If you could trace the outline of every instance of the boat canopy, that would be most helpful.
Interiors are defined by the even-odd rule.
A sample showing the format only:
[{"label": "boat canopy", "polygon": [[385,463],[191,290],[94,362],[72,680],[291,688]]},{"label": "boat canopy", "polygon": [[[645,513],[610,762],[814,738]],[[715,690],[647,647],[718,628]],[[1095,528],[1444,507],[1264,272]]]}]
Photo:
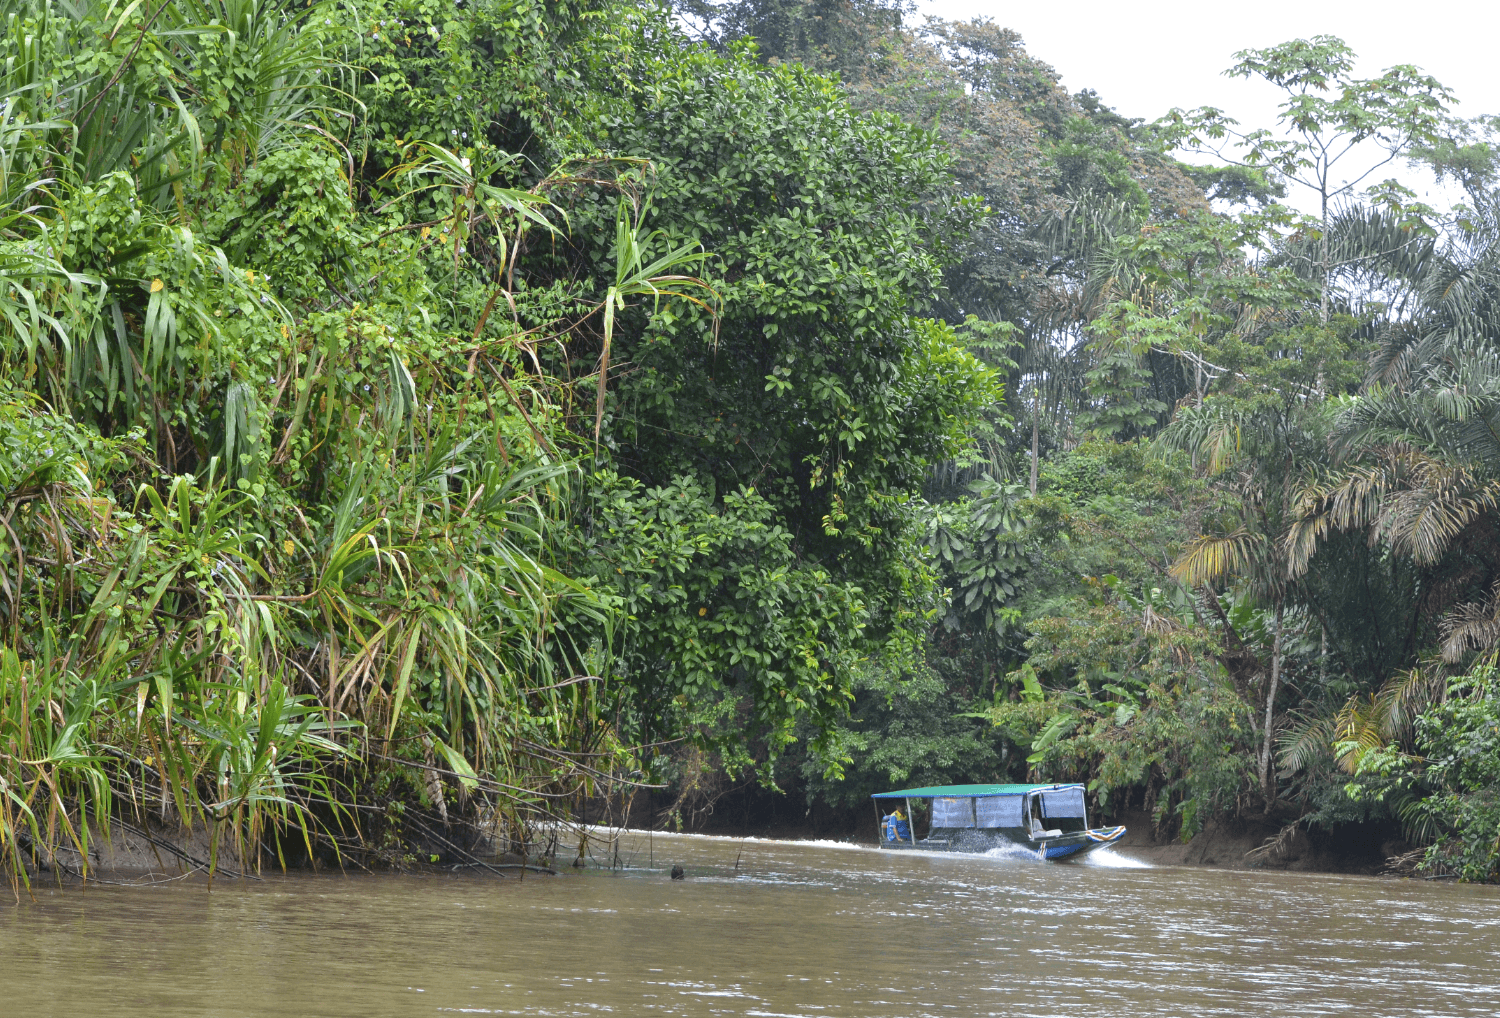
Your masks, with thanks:
[{"label": "boat canopy", "polygon": [[955,797],[983,797],[1024,795],[1032,792],[1043,791],[1083,790],[1083,784],[973,784],[967,785],[936,786],[877,793],[871,798],[886,799]]}]

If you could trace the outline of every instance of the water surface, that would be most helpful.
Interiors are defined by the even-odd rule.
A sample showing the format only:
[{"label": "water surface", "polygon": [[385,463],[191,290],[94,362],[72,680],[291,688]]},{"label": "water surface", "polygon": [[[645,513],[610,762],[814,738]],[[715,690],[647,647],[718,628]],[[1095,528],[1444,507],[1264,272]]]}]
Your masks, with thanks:
[{"label": "water surface", "polygon": [[[505,880],[472,876],[385,877],[293,876],[253,882],[180,883],[144,888],[37,889],[37,901],[0,905],[0,1014],[144,1016],[717,1015],[731,1016],[1224,1015],[1494,1016],[1500,1013],[1500,888],[1347,877],[1133,866],[1119,855],[1092,865],[1045,864],[1025,859],[894,853],[827,844],[664,836],[623,841],[625,869]],[[673,862],[687,867],[688,880],[667,879]]]}]

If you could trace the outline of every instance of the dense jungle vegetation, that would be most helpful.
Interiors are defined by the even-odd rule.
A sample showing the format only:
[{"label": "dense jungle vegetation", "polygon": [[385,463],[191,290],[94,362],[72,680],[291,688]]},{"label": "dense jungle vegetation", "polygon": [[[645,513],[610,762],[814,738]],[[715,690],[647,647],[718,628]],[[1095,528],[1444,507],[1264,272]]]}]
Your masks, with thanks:
[{"label": "dense jungle vegetation", "polygon": [[[1130,121],[1089,90],[1072,95],[1016,35],[990,22],[922,24],[882,0],[686,0],[678,8],[609,0],[4,0],[0,129],[0,857],[18,882],[37,864],[86,871],[92,843],[114,831],[197,825],[239,866],[313,859],[399,866],[465,824],[523,840],[536,822],[648,801],[652,822],[692,823],[734,781],[834,805],[860,805],[876,787],[988,779],[1085,780],[1100,808],[1145,807],[1162,830],[1188,838],[1213,816],[1254,811],[1290,825],[1399,822],[1433,869],[1487,881],[1500,871],[1500,221],[1492,119],[1458,120],[1442,83],[1409,66],[1359,79],[1350,49],[1330,36],[1236,54],[1232,74],[1269,80],[1288,94],[1280,123],[1246,128],[1207,108]],[[1463,205],[1429,209],[1401,181],[1418,164],[1463,187]],[[1314,216],[1284,204],[1294,188],[1313,195]]]}]

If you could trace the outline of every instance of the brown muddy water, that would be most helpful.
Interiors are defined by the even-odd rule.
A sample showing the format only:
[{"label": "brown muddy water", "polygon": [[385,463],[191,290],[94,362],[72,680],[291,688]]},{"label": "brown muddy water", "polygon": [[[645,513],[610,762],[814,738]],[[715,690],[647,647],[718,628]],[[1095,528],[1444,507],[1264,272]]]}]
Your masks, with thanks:
[{"label": "brown muddy water", "polygon": [[[1500,888],[1352,877],[1143,867],[1115,854],[1088,864],[1047,864],[1026,859],[889,853],[827,843],[771,842],[657,835],[625,838],[620,851],[627,868],[505,880],[467,876],[382,877],[288,876],[254,882],[180,883],[138,888],[37,889],[35,901],[0,905],[0,1016],[427,1016],[431,1015],[1036,1016],[1500,1015]],[[668,879],[673,862],[687,867],[686,881]]]}]

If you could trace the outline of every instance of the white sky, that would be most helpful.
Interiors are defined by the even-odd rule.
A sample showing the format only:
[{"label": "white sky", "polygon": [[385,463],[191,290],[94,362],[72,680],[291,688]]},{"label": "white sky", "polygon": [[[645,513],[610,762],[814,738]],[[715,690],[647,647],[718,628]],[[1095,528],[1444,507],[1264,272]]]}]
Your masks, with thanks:
[{"label": "white sky", "polygon": [[[1273,127],[1279,92],[1264,82],[1223,77],[1235,51],[1323,34],[1339,35],[1359,56],[1356,75],[1371,78],[1395,63],[1415,64],[1456,92],[1460,103],[1452,112],[1465,117],[1500,113],[1500,0],[1440,0],[1424,3],[1383,0],[1262,0],[1252,4],[1174,0],[1075,0],[1057,4],[997,2],[993,0],[919,0],[917,19],[927,14],[959,21],[982,15],[1021,33],[1030,54],[1054,66],[1071,92],[1090,87],[1122,115],[1153,120],[1174,107],[1218,106],[1247,128]],[[1402,168],[1378,173],[1374,179],[1397,175],[1438,207],[1453,196]]]}]

